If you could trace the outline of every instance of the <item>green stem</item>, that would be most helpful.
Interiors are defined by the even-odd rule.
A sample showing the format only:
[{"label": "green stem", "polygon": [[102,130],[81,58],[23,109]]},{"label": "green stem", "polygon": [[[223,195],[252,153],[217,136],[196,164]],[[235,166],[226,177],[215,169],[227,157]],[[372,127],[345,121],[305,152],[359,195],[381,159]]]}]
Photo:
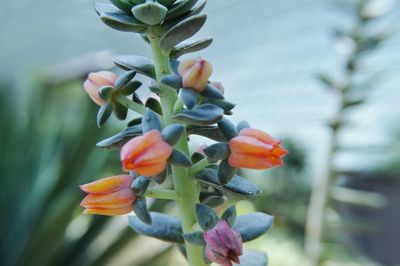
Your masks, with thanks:
[{"label": "green stem", "polygon": [[144,106],[130,100],[124,96],[122,95],[117,95],[115,98],[115,100],[129,109],[130,109],[137,112],[138,113],[143,114],[145,110],[145,108]]},{"label": "green stem", "polygon": [[193,175],[199,172],[208,166],[210,163],[207,158],[204,158],[192,166],[190,171],[191,175]]},{"label": "green stem", "polygon": [[[176,192],[180,197],[176,202],[180,213],[180,217],[184,234],[193,231],[193,226],[196,222],[195,217],[195,206],[199,201],[199,188],[197,184],[190,174],[190,169],[181,167],[173,166],[172,171],[174,187]],[[163,32],[160,27],[155,27],[147,34],[150,41],[155,67],[157,80],[160,81],[163,76],[171,73],[169,66],[169,57],[162,52],[158,44]],[[174,105],[178,98],[176,90],[167,86],[160,84],[161,94],[160,92],[161,105],[163,113],[164,122],[164,126],[168,125],[172,123],[172,118]],[[185,244],[188,261],[190,266],[203,266],[208,265],[203,261],[202,247],[192,245],[186,242]],[[183,152],[188,156],[190,155],[186,132],[185,132],[175,147]]]},{"label": "green stem", "polygon": [[146,197],[149,197],[161,199],[172,200],[176,201],[180,200],[180,196],[177,192],[173,190],[157,189],[147,189],[146,193],[145,194]]}]

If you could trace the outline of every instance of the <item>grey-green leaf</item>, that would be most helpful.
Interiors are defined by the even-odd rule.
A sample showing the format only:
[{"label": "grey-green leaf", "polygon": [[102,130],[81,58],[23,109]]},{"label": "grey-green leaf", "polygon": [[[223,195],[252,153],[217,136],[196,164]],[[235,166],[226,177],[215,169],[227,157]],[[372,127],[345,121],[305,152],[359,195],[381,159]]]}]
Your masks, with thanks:
[{"label": "grey-green leaf", "polygon": [[180,222],[177,218],[163,214],[159,213],[151,212],[152,225],[145,224],[138,219],[140,218],[133,216],[129,216],[128,219],[130,227],[138,233],[148,236],[156,238],[164,241],[176,243],[184,243],[182,227]]},{"label": "grey-green leaf", "polygon": [[236,173],[237,171],[237,169],[229,165],[228,160],[226,159],[224,160],[222,160],[218,166],[218,176],[220,184],[224,185],[228,183]]},{"label": "grey-green leaf", "polygon": [[237,217],[234,225],[232,228],[241,234],[242,238],[244,242],[252,241],[265,233],[272,227],[274,221],[274,217],[260,212],[252,213],[242,215]]},{"label": "grey-green leaf", "polygon": [[171,49],[176,45],[185,40],[191,37],[201,29],[205,22],[207,17],[206,15],[196,15],[198,16],[193,16],[186,19],[177,24],[168,30],[161,38],[159,45],[161,49],[167,51]]},{"label": "grey-green leaf", "polygon": [[245,198],[254,197],[258,195],[262,192],[259,188],[247,180],[237,175],[234,175],[231,180],[231,181],[224,185],[221,185],[219,181],[217,171],[214,169],[209,168],[205,168],[194,176],[201,182],[209,185],[215,188],[230,194],[236,197]]},{"label": "grey-green leaf", "polygon": [[123,0],[110,0],[110,2],[121,10],[128,14],[132,14],[131,13],[132,4],[130,4]]},{"label": "grey-green leaf", "polygon": [[173,165],[184,167],[188,167],[192,166],[192,164],[189,158],[181,151],[177,149],[173,149],[173,151],[168,161],[170,163]]},{"label": "grey-green leaf", "polygon": [[162,76],[161,83],[162,83],[176,89],[182,88],[182,80],[181,76],[176,75],[172,74],[171,75],[167,75],[163,77]]},{"label": "grey-green leaf", "polygon": [[192,89],[187,88],[183,88],[180,92],[180,97],[185,106],[189,109],[191,109],[196,105],[198,96],[198,93]]},{"label": "grey-green leaf", "polygon": [[235,266],[245,265],[248,266],[267,266],[268,264],[268,258],[266,253],[254,250],[246,250],[244,254],[241,256],[240,257],[240,264],[232,264]]},{"label": "grey-green leaf", "polygon": [[134,70],[141,74],[142,74],[151,78],[154,79],[156,78],[155,70],[153,61],[147,58],[141,56],[127,55],[119,55],[114,57],[113,61],[117,65],[123,69],[128,70]]},{"label": "grey-green leaf", "polygon": [[147,26],[143,24],[139,21],[123,12],[119,11],[115,12],[104,12],[100,14],[100,17],[103,22],[110,27],[117,30],[122,31],[130,32],[134,32],[138,33],[145,32],[147,28]]},{"label": "grey-green leaf", "polygon": [[174,18],[175,18],[186,13],[187,12],[196,4],[197,0],[182,0],[184,1],[179,1],[174,4],[170,7],[166,16],[167,21],[168,20]]},{"label": "grey-green leaf", "polygon": [[152,224],[152,218],[147,208],[147,206],[146,199],[143,197],[137,197],[133,205],[133,210],[138,218],[144,223],[147,224]]},{"label": "grey-green leaf", "polygon": [[213,161],[216,161],[225,159],[229,156],[230,152],[229,148],[227,143],[223,142],[225,143],[216,143],[206,147],[205,149],[204,147],[204,152],[207,156],[207,157]]},{"label": "grey-green leaf", "polygon": [[160,115],[162,115],[162,110],[160,102],[156,99],[151,97],[146,100],[145,107],[147,107],[151,109],[153,111],[159,114]]},{"label": "grey-green leaf", "polygon": [[124,144],[130,139],[136,136],[138,136],[142,134],[142,129],[141,125],[136,125],[127,128],[113,136],[112,136],[97,143],[96,146],[102,148],[118,148],[122,146]]},{"label": "grey-green leaf", "polygon": [[213,209],[205,205],[201,204],[196,204],[195,210],[195,214],[197,222],[201,228],[205,231],[211,229],[218,223],[219,219],[217,215]]},{"label": "grey-green leaf", "polygon": [[242,120],[244,121],[240,121],[237,126],[237,129],[239,133],[242,129],[249,128],[250,128],[250,124],[246,121]]},{"label": "grey-green leaf", "polygon": [[220,127],[221,132],[228,141],[237,136],[238,135],[238,131],[234,124],[228,119],[227,118],[223,118],[218,124],[219,129]]},{"label": "grey-green leaf", "polygon": [[212,43],[213,39],[211,38],[195,38],[197,39],[192,39],[185,41],[181,42],[181,43],[176,45],[172,50],[170,54],[170,56],[174,58],[178,58],[183,55],[189,53],[198,51],[203,49],[207,47]]},{"label": "grey-green leaf", "polygon": [[173,118],[177,120],[195,125],[201,126],[210,125],[217,123],[222,119],[224,111],[220,107],[210,104],[203,104],[197,106],[190,110],[182,110],[174,115]]},{"label": "grey-green leaf", "polygon": [[103,126],[104,124],[108,119],[112,113],[112,107],[109,103],[105,103],[105,104],[101,106],[97,114],[97,125],[99,128]]},{"label": "grey-green leaf", "polygon": [[223,213],[221,217],[223,219],[227,221],[230,226],[233,226],[235,222],[237,214],[236,212],[236,208],[233,204],[233,206],[228,207]]},{"label": "grey-green leaf", "polygon": [[180,124],[171,124],[163,129],[161,133],[162,135],[163,140],[172,146],[176,144],[182,135],[182,134],[184,131],[184,126]]},{"label": "grey-green leaf", "polygon": [[133,15],[140,21],[148,25],[149,25],[153,26],[161,23],[164,19],[167,13],[168,9],[164,6],[156,2],[147,2],[133,7],[132,10]]},{"label": "grey-green leaf", "polygon": [[211,84],[207,84],[206,89],[205,87],[204,91],[200,94],[207,98],[218,100],[223,100],[224,98],[224,96],[222,92],[218,89],[212,85]]},{"label": "grey-green leaf", "polygon": [[116,5],[108,4],[110,3],[99,2],[95,2],[94,4],[94,8],[97,14],[100,15],[101,13],[108,12],[118,12],[121,10],[117,8],[116,9]]},{"label": "grey-green leaf", "polygon": [[205,99],[204,103],[208,103],[213,104],[220,107],[221,108],[225,111],[225,113],[232,110],[235,106],[235,104],[225,100],[217,100],[208,98],[206,99]]},{"label": "grey-green leaf", "polygon": [[204,238],[204,233],[201,231],[197,231],[195,232],[194,232],[183,234],[183,238],[188,242],[194,245],[204,246],[206,244]]},{"label": "grey-green leaf", "polygon": [[124,87],[135,77],[136,73],[136,71],[128,71],[126,72],[118,77],[118,78],[115,82],[115,87],[118,89]]},{"label": "grey-green leaf", "polygon": [[151,181],[148,177],[140,176],[139,176],[135,178],[131,185],[132,190],[134,191],[137,196],[143,196],[147,189]]},{"label": "grey-green leaf", "polygon": [[144,113],[143,112],[142,120],[142,124],[141,122],[143,133],[145,133],[151,130],[155,129],[161,131],[161,122],[158,116],[155,112],[148,108],[147,107]]},{"label": "grey-green leaf", "polygon": [[196,126],[190,125],[192,126],[188,127],[188,134],[198,135],[206,137],[213,140],[221,142],[225,142],[226,140],[224,136],[222,134],[219,128],[215,126]]}]

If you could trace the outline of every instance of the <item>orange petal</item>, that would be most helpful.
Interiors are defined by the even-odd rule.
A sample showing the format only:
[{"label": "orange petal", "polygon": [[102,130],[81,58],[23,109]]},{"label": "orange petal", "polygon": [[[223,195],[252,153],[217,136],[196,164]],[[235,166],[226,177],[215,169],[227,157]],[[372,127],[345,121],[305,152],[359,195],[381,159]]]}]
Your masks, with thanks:
[{"label": "orange petal", "polygon": [[272,150],[272,154],[277,156],[281,157],[289,153],[288,150],[287,150],[284,148],[278,145],[276,145]]},{"label": "orange petal", "polygon": [[148,148],[158,142],[162,141],[161,134],[158,130],[151,130],[143,135],[143,136],[136,137],[127,142],[122,148],[120,154],[121,161],[125,164],[129,165],[130,163],[129,161],[135,160],[137,156],[143,152]]},{"label": "orange petal", "polygon": [[98,208],[96,207],[105,208],[120,208],[125,207],[132,204],[136,200],[136,196],[131,189],[125,189],[118,191],[107,194],[89,194],[81,201],[81,206],[85,208]]},{"label": "orange petal", "polygon": [[259,130],[252,128],[245,128],[240,131],[239,136],[246,136],[255,138],[267,144],[274,145],[280,144],[282,142],[279,140],[274,139],[271,135],[270,135],[260,130]]},{"label": "orange petal", "polygon": [[93,72],[88,75],[88,79],[92,81],[94,83],[99,87],[104,86],[114,86],[115,81],[119,78],[118,77],[115,73],[108,71],[100,71],[96,72]]},{"label": "orange petal", "polygon": [[81,190],[82,190],[88,193],[97,194],[105,194],[109,193],[128,188],[130,188],[131,185],[134,179],[134,177],[129,175],[117,175],[119,176],[114,176],[105,178],[86,184],[80,186]]},{"label": "orange petal", "polygon": [[266,156],[262,156],[243,154],[231,154],[229,158],[228,159],[228,163],[232,166],[238,168],[247,168],[260,170],[265,169],[271,168],[277,166],[283,165],[283,164],[282,160],[278,157],[273,155]]},{"label": "orange petal", "polygon": [[148,148],[144,153],[137,157],[137,158],[134,163],[137,166],[152,164],[162,162],[167,160],[170,156],[172,152],[172,147],[168,144],[167,143],[162,141]]},{"label": "orange petal", "polygon": [[268,155],[272,152],[273,146],[265,143],[255,138],[247,136],[237,136],[229,141],[229,146],[232,153],[243,153],[253,155]]},{"label": "orange petal", "polygon": [[109,209],[111,208],[89,208],[84,210],[83,213],[84,214],[93,214],[109,216],[113,216],[127,214],[131,212],[132,212],[132,205],[120,208]]},{"label": "orange petal", "polygon": [[150,177],[150,176],[154,176],[161,173],[166,168],[167,164],[167,163],[165,160],[164,162],[160,162],[155,164],[143,165],[135,168],[135,172],[139,174],[140,175]]},{"label": "orange petal", "polygon": [[84,82],[84,88],[87,93],[90,97],[97,105],[102,106],[104,103],[104,101],[100,98],[98,94],[99,86],[95,84],[95,83],[88,79]]},{"label": "orange petal", "polygon": [[207,61],[200,58],[195,59],[189,59],[184,61],[179,65],[178,70],[179,74],[182,76],[183,86],[186,87],[192,88],[200,92],[204,90],[207,84],[209,78],[212,72],[212,65]]}]

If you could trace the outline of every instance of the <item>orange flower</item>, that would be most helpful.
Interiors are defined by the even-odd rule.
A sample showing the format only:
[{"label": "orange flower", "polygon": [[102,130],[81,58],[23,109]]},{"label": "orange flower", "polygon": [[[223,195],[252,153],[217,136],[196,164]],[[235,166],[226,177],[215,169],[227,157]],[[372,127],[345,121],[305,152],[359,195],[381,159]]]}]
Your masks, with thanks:
[{"label": "orange flower", "polygon": [[172,147],[162,139],[161,134],[158,130],[153,129],[142,136],[136,137],[127,142],[121,149],[120,157],[125,171],[134,171],[140,175],[145,176],[153,176],[162,172],[167,165],[167,161],[172,153]]},{"label": "orange flower", "polygon": [[85,208],[83,214],[94,214],[112,216],[126,214],[132,211],[132,203],[136,200],[136,196],[131,189],[131,184],[135,177],[128,175],[119,175],[102,179],[86,184],[80,186],[81,190],[89,193],[81,202],[81,206]]},{"label": "orange flower", "polygon": [[212,65],[207,61],[200,58],[195,59],[189,59],[184,61],[179,64],[178,71],[182,78],[182,85],[187,88],[191,88],[199,92],[203,92],[207,85],[208,80],[211,75],[212,71]]},{"label": "orange flower", "polygon": [[112,72],[108,71],[100,71],[98,72],[94,72],[89,74],[88,77],[84,83],[84,88],[85,90],[94,102],[100,106],[104,104],[104,101],[99,97],[98,92],[99,88],[103,86],[114,86],[115,81],[117,80],[118,76]]},{"label": "orange flower", "polygon": [[281,158],[289,152],[281,146],[280,147],[281,141],[275,139],[271,136],[263,131],[251,128],[246,128],[241,130],[238,136],[229,141],[229,145],[231,153],[228,159],[229,164],[234,167],[240,168],[263,169],[284,165]]}]

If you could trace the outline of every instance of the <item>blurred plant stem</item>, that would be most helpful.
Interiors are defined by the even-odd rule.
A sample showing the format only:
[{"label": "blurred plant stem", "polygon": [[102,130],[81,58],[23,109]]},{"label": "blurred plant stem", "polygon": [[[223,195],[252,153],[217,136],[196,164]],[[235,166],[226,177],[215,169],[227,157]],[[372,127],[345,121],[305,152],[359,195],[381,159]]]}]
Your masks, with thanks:
[{"label": "blurred plant stem", "polygon": [[[194,180],[190,175],[190,169],[176,166],[172,166],[172,170],[174,189],[180,197],[180,199],[176,201],[180,213],[180,217],[182,224],[183,232],[186,233],[193,231],[193,226],[196,222],[195,217],[195,207],[196,203],[199,203],[199,189],[196,182]],[[160,27],[154,27],[149,33],[148,35],[154,60],[157,80],[160,84],[161,91],[160,96],[164,122],[164,127],[172,123],[173,108],[178,98],[175,90],[167,86],[161,84],[160,80],[164,76],[171,73],[169,65],[169,56],[165,55],[159,46],[159,41],[163,33],[163,29]],[[192,245],[186,242],[185,244],[188,261],[190,266],[205,266],[201,247]],[[190,158],[187,135],[185,132],[175,146]]]},{"label": "blurred plant stem", "polygon": [[358,68],[361,57],[372,52],[388,37],[384,34],[368,34],[367,29],[372,21],[377,17],[365,15],[364,11],[367,10],[368,1],[359,0],[354,8],[356,21],[354,26],[349,30],[340,30],[339,37],[343,40],[350,41],[355,47],[347,46],[348,52],[342,79],[338,80],[328,75],[320,75],[320,81],[335,94],[337,100],[336,111],[330,124],[330,134],[326,162],[321,172],[321,175],[316,177],[313,184],[308,211],[306,226],[306,232],[305,247],[312,266],[317,266],[321,265],[324,255],[323,244],[327,239],[327,224],[326,219],[331,199],[331,191],[338,176],[338,172],[335,168],[334,161],[338,149],[339,135],[342,129],[346,126],[345,119],[347,114],[347,110],[354,106],[358,106],[364,103],[367,95],[366,88],[370,87],[371,80],[369,79],[361,84],[362,92],[355,93],[357,88],[356,80],[356,76],[359,75]]}]

